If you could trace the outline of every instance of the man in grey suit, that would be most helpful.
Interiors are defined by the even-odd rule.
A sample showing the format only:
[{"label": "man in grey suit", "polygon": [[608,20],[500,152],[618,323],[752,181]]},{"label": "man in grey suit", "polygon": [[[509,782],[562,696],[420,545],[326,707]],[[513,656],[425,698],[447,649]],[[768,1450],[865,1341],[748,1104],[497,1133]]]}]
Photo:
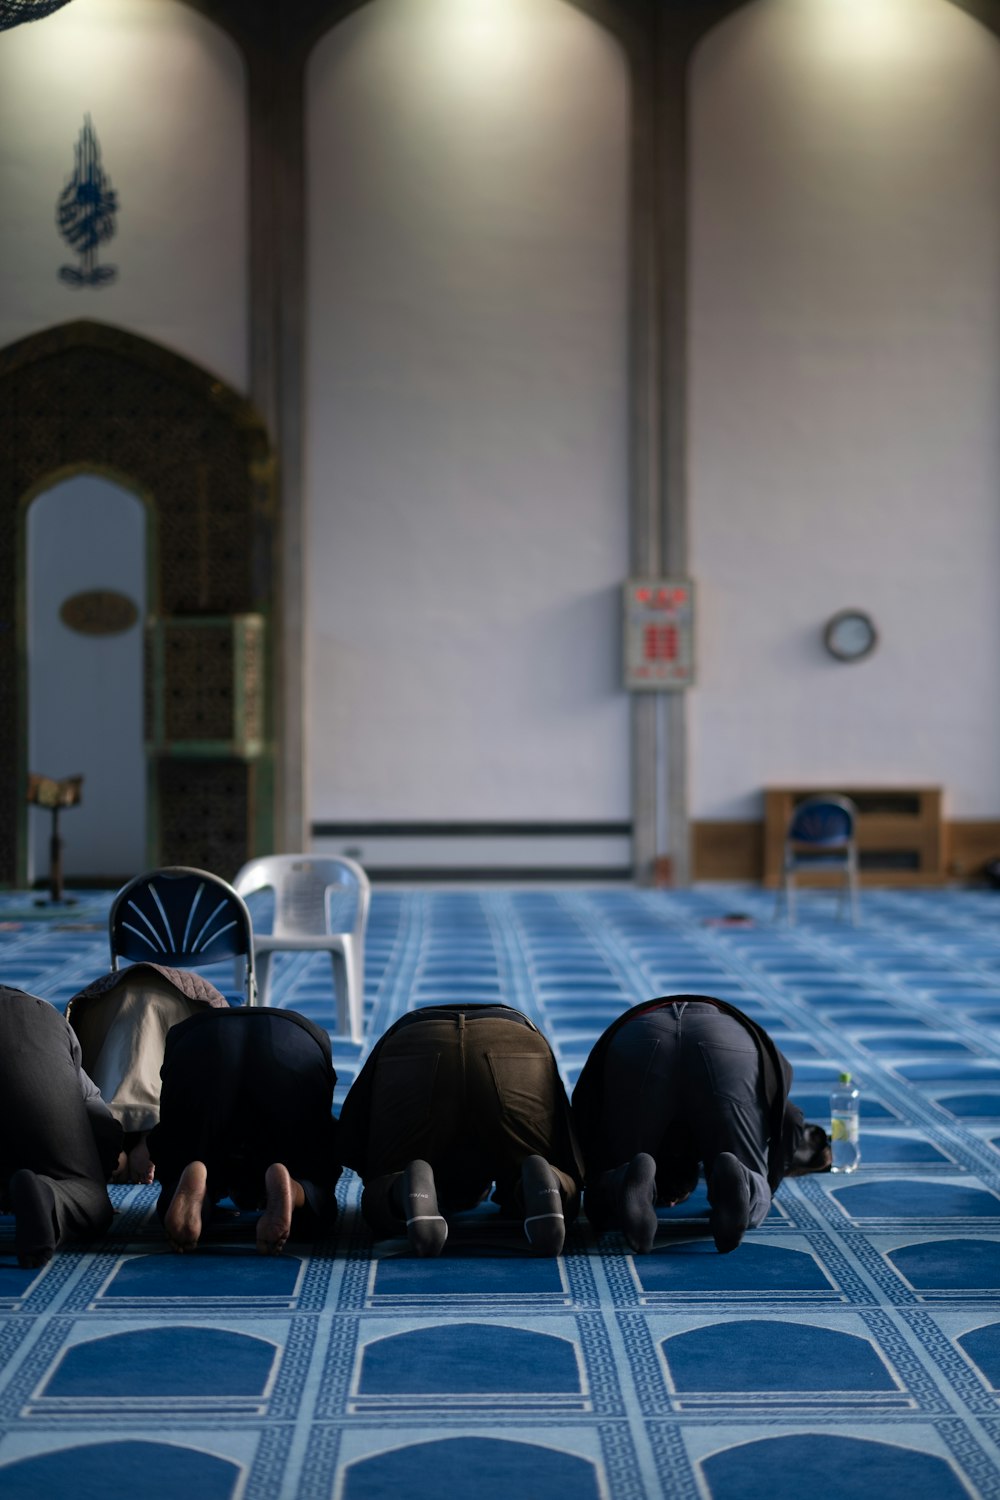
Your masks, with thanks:
[{"label": "man in grey suit", "polygon": [[69,1236],[90,1237],[106,1231],[114,1214],[105,1183],[119,1162],[123,1132],[82,1067],[79,1041],[60,1013],[46,1001],[20,990],[0,985],[0,1202],[15,1218],[15,1247],[20,1266],[33,1269],[49,1262],[56,1247]]}]

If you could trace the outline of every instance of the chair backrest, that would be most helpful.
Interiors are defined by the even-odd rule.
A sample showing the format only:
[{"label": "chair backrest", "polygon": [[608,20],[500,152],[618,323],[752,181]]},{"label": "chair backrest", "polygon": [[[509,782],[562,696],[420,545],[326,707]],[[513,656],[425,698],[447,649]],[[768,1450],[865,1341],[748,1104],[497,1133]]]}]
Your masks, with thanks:
[{"label": "chair backrest", "polygon": [[252,1005],[256,995],[251,916],[244,900],[228,882],[209,872],[189,867],[163,867],[134,878],[115,895],[109,914],[109,935],[112,969],[117,970],[120,957],[132,962],[151,962],[182,969],[243,957],[246,965],[246,999]]},{"label": "chair backrest", "polygon": [[818,848],[831,848],[848,846],[853,839],[856,815],[856,805],[848,798],[834,795],[826,795],[808,798],[798,804],[791,815],[786,836],[788,843],[811,845]]},{"label": "chair backrest", "polygon": [[274,891],[273,935],[277,937],[315,936],[326,934],[353,934],[360,937],[365,930],[370,899],[370,881],[361,865],[346,856],[315,856],[307,854],[285,854],[259,857],[245,865],[235,877],[234,886],[243,898],[266,889]]}]

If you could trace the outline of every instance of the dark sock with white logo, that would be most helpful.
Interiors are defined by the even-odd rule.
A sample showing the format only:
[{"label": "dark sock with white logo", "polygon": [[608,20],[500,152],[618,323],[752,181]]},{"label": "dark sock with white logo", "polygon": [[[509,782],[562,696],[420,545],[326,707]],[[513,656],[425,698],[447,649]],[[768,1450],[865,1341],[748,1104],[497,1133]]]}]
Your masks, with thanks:
[{"label": "dark sock with white logo", "polygon": [[526,1158],[522,1164],[521,1179],[524,1208],[524,1226],[526,1235],[533,1250],[537,1255],[556,1256],[562,1251],[565,1235],[565,1225],[561,1193],[557,1179],[550,1165],[543,1157],[537,1155]]},{"label": "dark sock with white logo", "polygon": [[407,1237],[414,1252],[421,1257],[433,1257],[440,1254],[448,1235],[448,1227],[445,1218],[439,1213],[435,1182],[431,1166],[426,1161],[416,1160],[410,1163],[393,1185],[391,1196],[393,1205],[406,1222]]}]

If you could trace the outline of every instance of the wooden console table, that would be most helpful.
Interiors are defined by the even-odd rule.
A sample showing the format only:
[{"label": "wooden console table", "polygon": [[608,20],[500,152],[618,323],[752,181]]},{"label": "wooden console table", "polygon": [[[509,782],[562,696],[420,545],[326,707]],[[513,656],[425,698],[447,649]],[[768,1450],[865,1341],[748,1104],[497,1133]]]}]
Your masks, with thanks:
[{"label": "wooden console table", "polygon": [[[946,880],[942,818],[942,791],[940,787],[868,787],[828,786],[767,788],[765,792],[764,859],[763,883],[775,889],[781,880],[785,833],[794,807],[806,798],[826,792],[849,797],[858,808],[857,833],[861,882],[868,885],[913,886],[940,884]],[[818,871],[811,878],[824,884],[831,878]]]}]

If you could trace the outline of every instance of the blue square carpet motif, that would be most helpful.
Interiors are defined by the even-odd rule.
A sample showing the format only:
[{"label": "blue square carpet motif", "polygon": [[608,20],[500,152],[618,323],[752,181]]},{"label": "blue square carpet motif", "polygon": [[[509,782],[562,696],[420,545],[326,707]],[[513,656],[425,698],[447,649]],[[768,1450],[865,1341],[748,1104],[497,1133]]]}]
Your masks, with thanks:
[{"label": "blue square carpet motif", "polygon": [[[513,1500],[1000,1500],[1000,896],[984,891],[864,892],[859,926],[840,923],[828,892],[805,892],[797,927],[773,921],[773,896],[754,887],[701,886],[687,893],[618,889],[376,890],[367,944],[366,1015],[372,1040],[406,1009],[450,1000],[503,1001],[527,1011],[550,1039],[570,1089],[596,1037],[625,1007],[660,994],[707,993],[732,1001],[766,1026],[796,1067],[794,1095],[810,1118],[828,1122],[829,1090],[844,1067],[862,1084],[862,1170],[784,1182],[767,1219],[732,1256],[717,1256],[708,1232],[704,1186],[662,1220],[653,1253],[634,1257],[618,1234],[595,1238],[581,1218],[559,1260],[535,1260],[488,1206],[458,1218],[440,1260],[416,1261],[399,1241],[372,1247],[358,1213],[359,1182],[348,1172],[340,1184],[341,1214],[328,1242],[269,1260],[255,1255],[250,1220],[231,1219],[188,1257],[169,1252],[155,1223],[153,1188],[116,1188],[113,1234],[90,1249],[65,1249],[40,1273],[17,1269],[11,1219],[0,1219],[0,1497],[151,1500]],[[39,913],[27,895],[0,896],[0,978],[61,1005],[107,967],[106,895]],[[299,954],[276,961],[274,1000],[334,1028],[327,960]],[[365,1052],[335,1037],[339,1106]],[[231,991],[232,976],[206,973]]]}]

